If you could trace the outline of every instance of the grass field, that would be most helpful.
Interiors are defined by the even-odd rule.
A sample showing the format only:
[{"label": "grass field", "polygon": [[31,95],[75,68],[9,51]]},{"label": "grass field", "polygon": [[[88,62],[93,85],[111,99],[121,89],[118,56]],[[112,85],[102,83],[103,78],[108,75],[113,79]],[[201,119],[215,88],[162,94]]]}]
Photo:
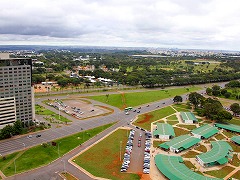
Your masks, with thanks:
[{"label": "grass field", "polygon": [[231,178],[235,178],[236,179],[240,177],[240,170],[236,172]]},{"label": "grass field", "polygon": [[238,155],[234,154],[233,157],[232,161],[230,161],[230,164],[235,165],[233,166],[239,167],[240,165],[240,161],[237,156]]},{"label": "grass field", "polygon": [[148,103],[153,102],[164,99],[169,98],[171,98],[177,95],[181,95],[187,93],[199,90],[202,88],[198,87],[190,87],[188,88],[182,88],[163,90],[151,91],[139,92],[129,93],[111,94],[110,93],[108,97],[105,95],[97,96],[93,96],[87,97],[94,100],[102,102],[119,108],[122,109],[126,106],[130,106],[133,107]]},{"label": "grass field", "polygon": [[[57,145],[56,146],[52,146],[48,144],[40,145],[33,147],[23,151],[18,152],[5,156],[6,160],[5,161],[2,157],[0,160],[0,170],[7,176],[13,175],[15,170],[14,165],[14,160],[15,158],[16,169],[16,173],[24,172],[25,171],[36,168],[40,166],[45,165],[49,163],[73,149],[86,141],[97,134],[114,124],[108,124],[103,126],[102,126],[89,130],[82,132],[63,138],[53,141],[57,143]],[[59,155],[58,152],[58,148],[59,150]]]},{"label": "grass field", "polygon": [[170,120],[175,121],[173,120],[178,121],[178,119],[176,115],[175,114],[173,115],[168,117],[167,120]]},{"label": "grass field", "polygon": [[186,161],[185,159],[184,163],[189,169],[193,169],[192,170],[196,168],[190,161]]},{"label": "grass field", "polygon": [[57,114],[47,109],[42,106],[38,105],[35,105],[35,110],[36,114],[41,115],[51,116],[49,117],[56,119],[54,120],[58,120],[64,122],[72,122],[72,121],[60,115],[60,120],[59,118],[59,114]]},{"label": "grass field", "polygon": [[225,166],[219,170],[209,171],[205,172],[205,174],[211,175],[218,178],[223,178],[228,175],[228,174],[234,170],[234,168],[229,166]]},{"label": "grass field", "polygon": [[189,105],[183,104],[174,104],[173,106],[176,110],[180,112],[181,111],[187,111],[191,110],[191,107],[187,106]]},{"label": "grass field", "polygon": [[207,148],[203,145],[199,145],[198,147],[195,147],[195,149],[204,153],[207,152]]},{"label": "grass field", "polygon": [[190,151],[192,150],[189,151],[183,155],[182,156],[182,157],[187,158],[195,158],[197,154],[198,155],[200,154],[194,151]]},{"label": "grass field", "polygon": [[183,135],[188,134],[191,132],[180,128],[174,127],[173,126],[176,137],[179,136]]},{"label": "grass field", "polygon": [[[136,174],[126,173],[121,173],[120,170],[122,162],[124,151],[125,146],[127,142],[128,137],[126,135],[126,130],[120,129],[115,132],[97,144],[86,151],[75,159],[75,163],[76,163],[83,168],[95,176],[100,177],[116,180],[122,179],[125,180],[137,180],[141,178]],[[122,142],[121,155],[121,160],[120,157],[120,142]]]},{"label": "grass field", "polygon": [[170,115],[176,112],[169,106],[161,109],[160,109],[144,114],[138,116],[138,118],[133,124],[139,127],[143,128],[147,130],[150,130],[151,128],[151,123],[155,121]]},{"label": "grass field", "polygon": [[192,124],[187,125],[183,124],[181,124],[177,125],[177,126],[185,128],[189,130],[192,130],[196,128],[196,125],[190,125]]},{"label": "grass field", "polygon": [[225,138],[222,134],[218,134],[214,136],[216,137],[215,138],[219,140],[221,140]]},{"label": "grass field", "polygon": [[177,121],[167,121],[168,124],[173,125],[177,124],[179,122]]}]

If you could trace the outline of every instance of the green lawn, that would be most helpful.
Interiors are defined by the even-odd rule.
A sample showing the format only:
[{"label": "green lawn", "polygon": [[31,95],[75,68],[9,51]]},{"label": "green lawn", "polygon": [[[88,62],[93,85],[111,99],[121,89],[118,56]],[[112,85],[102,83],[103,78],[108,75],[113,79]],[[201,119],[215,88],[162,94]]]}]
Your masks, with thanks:
[{"label": "green lawn", "polygon": [[207,152],[207,148],[203,145],[199,145],[199,146],[195,148],[195,149],[204,153]]},{"label": "green lawn", "polygon": [[230,178],[235,178],[236,179],[240,177],[240,170],[239,170]]},{"label": "green lawn", "polygon": [[189,125],[180,124],[178,125],[177,126],[185,128],[189,130],[192,130],[196,128],[196,125],[189,124]]},{"label": "green lawn", "polygon": [[53,118],[60,121],[65,122],[72,122],[72,121],[60,115],[60,120],[59,118],[59,114],[57,114],[49,110],[44,107],[39,105],[35,105],[35,110],[36,114],[41,115],[51,116],[48,118]]},{"label": "green lawn", "polygon": [[165,142],[167,141],[158,141],[154,140],[153,143],[153,147],[158,147],[159,145],[160,144]]},{"label": "green lawn", "polygon": [[[104,139],[100,142],[86,151],[75,159],[75,163],[76,163],[83,168],[95,176],[100,177],[116,180],[122,179],[125,180],[139,180],[140,178],[137,174],[125,173],[121,173],[120,170],[123,158],[124,151],[126,143],[128,138],[126,135],[126,130],[120,129],[115,132],[109,136]],[[121,159],[120,156],[120,145],[121,147]]]},{"label": "green lawn", "polygon": [[190,131],[182,129],[183,128],[174,127],[173,126],[176,137],[179,136],[187,134],[191,133],[190,132]]},{"label": "green lawn", "polygon": [[227,136],[229,138],[234,137],[232,136],[236,136],[236,134],[232,132],[224,130],[223,129],[223,134]]},{"label": "green lawn", "polygon": [[6,159],[5,161],[2,157],[0,160],[0,170],[7,176],[13,175],[15,170],[14,165],[14,159],[17,159],[15,160],[16,166],[16,172],[19,173],[42,166],[48,164],[54,160],[58,158],[58,148],[59,150],[59,155],[61,156],[78,146],[97,134],[98,134],[109,127],[113,125],[114,124],[108,124],[103,126],[102,126],[82,132],[63,138],[56,140],[57,146],[52,146],[47,144],[35,146],[24,151],[17,152],[6,156],[5,155]]},{"label": "green lawn", "polygon": [[184,163],[188,168],[194,170],[196,168],[190,161],[186,161],[185,159]]},{"label": "green lawn", "polygon": [[167,123],[171,125],[174,125],[180,122],[177,121],[167,121]]},{"label": "green lawn", "polygon": [[138,116],[138,118],[133,124],[139,127],[143,128],[147,130],[150,130],[151,128],[151,123],[155,121],[170,115],[176,112],[169,106],[161,109],[160,109]]},{"label": "green lawn", "polygon": [[[96,96],[92,96],[88,97],[88,98],[108,104],[119,108],[122,109],[126,106],[130,106],[133,107],[148,103],[153,102],[164,99],[169,98],[171,98],[177,95],[181,95],[187,93],[199,90],[202,89],[199,87],[191,87],[187,88],[182,88],[163,90],[152,91],[138,92],[130,93],[116,94],[109,94],[108,98],[106,95]],[[124,99],[123,97],[124,95]]]},{"label": "green lawn", "polygon": [[183,155],[182,156],[182,157],[187,158],[195,158],[197,154],[198,155],[200,154],[194,151],[190,151],[192,150],[189,151]]},{"label": "green lawn", "polygon": [[191,110],[191,106],[190,108],[187,104],[180,103],[182,104],[174,104],[173,106],[176,110],[180,112],[181,111],[190,111]]},{"label": "green lawn", "polygon": [[214,136],[216,137],[215,138],[219,140],[221,140],[225,138],[222,134],[218,134]]},{"label": "green lawn", "polygon": [[173,115],[168,117],[167,120],[173,120],[178,121],[178,119],[176,115],[175,114]]},{"label": "green lawn", "polygon": [[207,171],[206,170],[205,174],[211,175],[218,178],[223,178],[228,175],[228,174],[234,170],[234,168],[229,166],[225,166],[219,170]]},{"label": "green lawn", "polygon": [[231,147],[232,147],[234,152],[238,152],[239,154],[240,150],[240,146],[232,142],[228,142]]},{"label": "green lawn", "polygon": [[240,127],[240,119],[234,118],[228,122],[231,124],[239,125]]},{"label": "green lawn", "polygon": [[239,167],[240,163],[240,161],[237,156],[238,155],[234,154],[233,157],[232,161],[230,161],[230,164],[235,165],[233,166]]}]

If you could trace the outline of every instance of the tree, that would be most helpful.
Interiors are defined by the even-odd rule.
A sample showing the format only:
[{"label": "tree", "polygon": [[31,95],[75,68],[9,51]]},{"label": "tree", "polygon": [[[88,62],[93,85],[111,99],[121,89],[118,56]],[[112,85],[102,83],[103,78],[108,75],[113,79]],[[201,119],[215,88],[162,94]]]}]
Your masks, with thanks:
[{"label": "tree", "polygon": [[226,89],[222,89],[221,92],[221,93],[224,97],[227,92],[227,90]]},{"label": "tree", "polygon": [[182,102],[183,98],[180,96],[175,96],[173,99],[174,102],[177,102],[177,104],[180,102]]},{"label": "tree", "polygon": [[231,93],[230,92],[226,92],[224,95],[225,98],[229,98],[231,95]]},{"label": "tree", "polygon": [[212,95],[212,89],[211,88],[207,88],[206,91],[207,96],[208,95]]},{"label": "tree", "polygon": [[5,139],[12,137],[13,133],[13,126],[9,125],[6,125],[1,131],[1,136],[4,140]]},{"label": "tree", "polygon": [[190,103],[194,105],[195,108],[197,108],[197,106],[201,104],[204,98],[201,94],[194,92],[189,94],[189,99]]},{"label": "tree", "polygon": [[215,119],[215,115],[220,111],[223,110],[223,107],[221,103],[217,100],[210,98],[209,98],[205,100],[204,107],[204,113],[203,113],[207,118],[211,119]]},{"label": "tree", "polygon": [[218,123],[219,122],[223,122],[230,121],[232,118],[232,114],[229,112],[223,109],[219,111],[215,117]]},{"label": "tree", "polygon": [[239,112],[240,114],[240,107],[238,103],[234,103],[230,105],[230,108],[234,115],[238,114]]},{"label": "tree", "polygon": [[23,130],[23,126],[21,121],[19,120],[18,120],[14,122],[13,126],[14,134],[16,135],[21,134],[22,130]]}]

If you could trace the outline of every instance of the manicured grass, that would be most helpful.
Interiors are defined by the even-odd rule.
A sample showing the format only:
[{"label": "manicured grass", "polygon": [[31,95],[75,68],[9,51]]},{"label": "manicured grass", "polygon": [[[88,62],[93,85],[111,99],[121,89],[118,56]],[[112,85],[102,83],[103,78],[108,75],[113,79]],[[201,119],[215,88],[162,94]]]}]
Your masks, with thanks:
[{"label": "manicured grass", "polygon": [[60,174],[65,177],[66,180],[79,180],[73,176],[69,173],[68,172],[64,173],[64,172]]},{"label": "manicured grass", "polygon": [[215,138],[219,140],[221,140],[225,138],[222,134],[218,134],[214,136],[216,137]]},{"label": "manicured grass", "polygon": [[205,174],[211,175],[218,178],[223,178],[233,171],[234,169],[234,168],[229,166],[225,166],[219,170],[210,171],[206,171]]},{"label": "manicured grass", "polygon": [[[61,156],[78,146],[80,145],[92,137],[98,134],[109,127],[113,125],[114,124],[108,124],[103,126],[102,126],[82,132],[63,138],[53,141],[57,143],[57,145],[56,146],[52,146],[48,144],[39,145],[28,149],[24,151],[22,151],[5,156],[7,160],[0,159],[0,170],[7,176],[13,175],[15,170],[14,165],[14,161],[12,161],[16,158],[15,162],[16,164],[16,172],[18,173],[22,172],[39,167],[40,166],[45,165],[49,163],[58,158],[58,148],[59,150],[59,155]],[[5,169],[4,165],[8,165]]]},{"label": "manicured grass", "polygon": [[185,128],[189,130],[192,130],[196,128],[196,125],[186,125],[181,124],[177,125],[177,126]]},{"label": "manicured grass", "polygon": [[198,147],[194,147],[196,148],[194,149],[205,153],[206,151],[207,153],[207,148],[203,145],[199,145]]},{"label": "manicured grass", "polygon": [[54,112],[49,110],[44,107],[39,105],[35,105],[35,110],[36,114],[41,115],[46,115],[51,117],[49,118],[53,118],[60,121],[65,122],[72,122],[72,121],[60,115],[60,120],[59,118],[59,114],[54,113]]},{"label": "manicured grass", "polygon": [[167,121],[167,123],[171,125],[174,125],[180,122],[177,121]]},{"label": "manicured grass", "polygon": [[172,120],[178,121],[178,119],[176,115],[175,114],[173,115],[168,117],[167,120],[171,120],[174,121]]},{"label": "manicured grass", "polygon": [[153,141],[153,147],[158,147],[159,145],[160,144],[165,142],[167,141],[155,141],[157,140]]},{"label": "manicured grass", "polygon": [[239,167],[240,165],[240,161],[237,156],[238,155],[234,154],[233,157],[232,161],[230,161],[230,164],[235,165],[233,166]]},{"label": "manicured grass", "polygon": [[187,158],[195,158],[197,154],[198,155],[200,154],[194,151],[190,151],[192,150],[189,151],[183,155],[182,156],[182,157]]},{"label": "manicured grass", "polygon": [[232,142],[228,142],[231,147],[232,147],[234,152],[240,152],[240,146]]},{"label": "manicured grass", "polygon": [[190,161],[186,161],[185,159],[184,163],[188,168],[194,170],[196,168]]},{"label": "manicured grass", "polygon": [[232,136],[236,136],[236,134],[232,132],[224,130],[223,129],[223,134],[227,136],[229,138],[234,137]]},{"label": "manicured grass", "polygon": [[173,106],[176,110],[180,112],[181,111],[187,111],[191,110],[191,106],[190,108],[189,105],[185,104],[181,103],[183,104],[174,104]]},{"label": "manicured grass", "polygon": [[150,130],[151,128],[151,123],[162,118],[170,115],[176,112],[169,106],[161,109],[160,109],[138,116],[138,118],[133,124],[139,127],[143,128],[147,130]]},{"label": "manicured grass", "polygon": [[236,172],[231,178],[233,178],[238,179],[240,176],[240,170]]},{"label": "manicured grass", "polygon": [[176,137],[179,136],[183,135],[188,134],[191,132],[186,130],[185,130],[181,128],[174,127],[173,126]]},{"label": "manicured grass", "polygon": [[[100,142],[83,153],[75,159],[75,163],[76,163],[83,168],[95,176],[100,177],[106,178],[114,180],[124,179],[125,180],[131,180],[140,179],[140,178],[137,174],[125,173],[121,173],[120,170],[123,158],[125,146],[128,138],[126,135],[126,130],[120,129],[115,132],[109,136],[104,139]],[[121,160],[120,157],[120,147],[121,145]],[[122,145],[119,144],[122,142]]]},{"label": "manicured grass", "polygon": [[[130,106],[133,107],[148,103],[153,102],[164,99],[169,98],[171,98],[177,95],[181,95],[187,93],[199,90],[202,89],[199,87],[191,87],[187,88],[182,88],[163,90],[151,91],[139,92],[129,93],[117,94],[109,94],[108,98],[106,95],[97,96],[93,96],[87,97],[97,101],[98,101],[117,107],[121,109],[123,109],[125,105],[124,103],[126,103],[126,106]],[[124,94],[125,99],[124,101],[122,97],[123,95]]]},{"label": "manicured grass", "polygon": [[234,118],[228,122],[231,124],[239,125],[240,127],[240,119]]}]

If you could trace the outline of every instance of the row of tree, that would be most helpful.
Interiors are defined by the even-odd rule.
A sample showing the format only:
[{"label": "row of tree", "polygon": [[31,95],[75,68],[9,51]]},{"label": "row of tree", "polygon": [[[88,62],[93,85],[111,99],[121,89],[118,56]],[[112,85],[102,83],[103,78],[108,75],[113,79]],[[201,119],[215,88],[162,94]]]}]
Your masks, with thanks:
[{"label": "row of tree", "polygon": [[16,121],[12,124],[14,125],[7,125],[2,129],[0,131],[0,139],[6,139],[11,137],[15,135],[18,135],[22,133],[24,128],[22,122],[19,120]]}]

